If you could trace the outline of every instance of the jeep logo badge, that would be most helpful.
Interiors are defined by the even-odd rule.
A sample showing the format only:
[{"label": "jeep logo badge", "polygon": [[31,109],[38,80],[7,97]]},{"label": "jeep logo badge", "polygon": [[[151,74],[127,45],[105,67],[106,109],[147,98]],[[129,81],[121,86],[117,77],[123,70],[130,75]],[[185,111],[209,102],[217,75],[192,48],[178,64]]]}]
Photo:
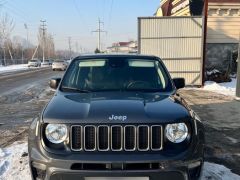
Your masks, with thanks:
[{"label": "jeep logo badge", "polygon": [[109,120],[116,120],[123,121],[127,120],[127,116],[117,116],[113,115],[109,117]]}]

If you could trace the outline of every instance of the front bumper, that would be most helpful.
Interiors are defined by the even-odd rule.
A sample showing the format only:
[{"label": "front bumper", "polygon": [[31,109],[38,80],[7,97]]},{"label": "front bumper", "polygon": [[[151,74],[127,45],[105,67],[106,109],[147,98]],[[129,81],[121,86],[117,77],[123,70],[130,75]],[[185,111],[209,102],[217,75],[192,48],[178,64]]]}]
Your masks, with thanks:
[{"label": "front bumper", "polygon": [[203,148],[199,145],[198,149],[195,154],[191,159],[186,159],[182,157],[183,160],[176,160],[164,157],[157,154],[136,154],[120,155],[95,153],[90,155],[88,154],[64,156],[59,156],[53,155],[47,152],[41,147],[38,149],[33,148],[29,149],[30,157],[30,165],[33,179],[59,180],[57,179],[66,180],[70,179],[73,180],[85,180],[85,177],[147,177],[151,180],[170,180],[178,179],[176,180],[196,179],[200,176],[203,163],[203,158],[202,154]]},{"label": "front bumper", "polygon": [[60,70],[65,69],[67,68],[67,66],[61,65],[60,65],[52,65],[52,69],[62,69]]},{"label": "front bumper", "polygon": [[29,138],[29,160],[32,176],[34,180],[36,179],[57,180],[57,179],[64,180],[72,179],[85,180],[85,177],[114,177],[139,177],[147,177],[151,180],[177,180],[196,179],[200,176],[204,158],[204,137],[202,129],[198,128],[198,134],[193,136],[193,140],[187,150],[174,156],[165,155],[164,152],[158,153],[144,153],[133,152],[129,153],[125,152],[120,153],[116,152],[76,152],[59,154],[50,152],[43,145],[42,139],[38,136],[35,136],[35,128],[38,121],[34,121],[30,127]]}]

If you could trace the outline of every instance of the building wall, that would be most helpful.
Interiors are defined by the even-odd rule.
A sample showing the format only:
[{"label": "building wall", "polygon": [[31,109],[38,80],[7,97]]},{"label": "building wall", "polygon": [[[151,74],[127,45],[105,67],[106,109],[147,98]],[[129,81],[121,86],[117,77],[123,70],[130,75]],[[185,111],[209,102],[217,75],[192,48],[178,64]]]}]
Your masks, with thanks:
[{"label": "building wall", "polygon": [[230,63],[232,58],[232,53],[238,49],[238,45],[240,36],[240,0],[228,0],[228,2],[221,2],[214,0],[210,0],[209,7],[208,25],[207,38],[207,54],[206,69],[209,70],[214,69],[214,68],[224,72],[228,69]]},{"label": "building wall", "polygon": [[237,43],[239,42],[240,28],[240,0],[239,3],[210,3],[209,6],[208,27],[207,38],[207,43]]},{"label": "building wall", "polygon": [[138,49],[138,42],[136,41],[132,41],[128,42],[124,42],[126,43],[123,45],[119,43],[114,43],[112,47],[108,47],[107,50],[108,53],[137,53]]},{"label": "building wall", "polygon": [[163,0],[162,2],[161,0],[160,6],[155,14],[157,17],[166,16],[189,16],[192,14],[198,16],[200,16],[202,12],[203,2],[203,0],[202,1],[200,0]]}]

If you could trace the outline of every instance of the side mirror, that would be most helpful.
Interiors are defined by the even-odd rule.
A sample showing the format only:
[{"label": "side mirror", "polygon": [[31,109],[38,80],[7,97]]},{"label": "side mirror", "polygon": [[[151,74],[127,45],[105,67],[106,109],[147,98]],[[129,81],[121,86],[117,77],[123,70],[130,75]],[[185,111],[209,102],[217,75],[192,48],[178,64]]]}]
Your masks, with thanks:
[{"label": "side mirror", "polygon": [[50,80],[49,85],[52,89],[57,89],[61,80],[61,78],[54,78]]},{"label": "side mirror", "polygon": [[173,78],[173,82],[174,82],[176,88],[179,89],[180,89],[185,87],[185,79],[183,78]]}]

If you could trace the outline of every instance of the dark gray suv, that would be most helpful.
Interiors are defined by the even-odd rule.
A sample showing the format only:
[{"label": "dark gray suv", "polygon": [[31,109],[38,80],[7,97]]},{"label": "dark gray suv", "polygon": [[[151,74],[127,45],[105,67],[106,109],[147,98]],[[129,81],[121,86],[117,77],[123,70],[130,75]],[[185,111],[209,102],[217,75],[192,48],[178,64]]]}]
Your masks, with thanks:
[{"label": "dark gray suv", "polygon": [[57,89],[54,96],[44,109],[41,115],[33,120],[29,133],[29,147],[30,167],[33,179],[70,180],[108,180],[112,179],[131,180],[169,180],[196,179],[200,176],[203,163],[204,149],[204,128],[199,118],[176,91],[185,86],[185,81],[181,78],[172,79],[161,60],[153,56],[131,55],[94,55],[77,57],[71,63],[62,79],[52,79],[49,84],[53,89]]}]

